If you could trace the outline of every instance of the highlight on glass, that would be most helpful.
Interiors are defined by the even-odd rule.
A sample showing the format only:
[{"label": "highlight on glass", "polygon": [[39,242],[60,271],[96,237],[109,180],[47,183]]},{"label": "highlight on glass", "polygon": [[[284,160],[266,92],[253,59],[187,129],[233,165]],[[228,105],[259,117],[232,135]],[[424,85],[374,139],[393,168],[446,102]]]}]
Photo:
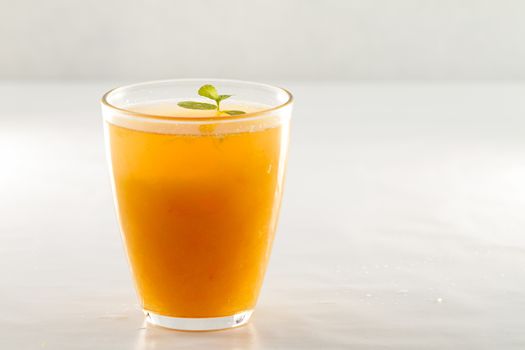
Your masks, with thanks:
[{"label": "highlight on glass", "polygon": [[268,85],[243,81],[186,79],[149,82],[126,86],[109,91],[102,99],[106,145],[119,224],[138,295],[148,321],[157,325],[180,330],[210,330],[231,328],[245,324],[253,312],[263,281],[277,225],[285,175],[290,123],[293,99],[289,91]]}]

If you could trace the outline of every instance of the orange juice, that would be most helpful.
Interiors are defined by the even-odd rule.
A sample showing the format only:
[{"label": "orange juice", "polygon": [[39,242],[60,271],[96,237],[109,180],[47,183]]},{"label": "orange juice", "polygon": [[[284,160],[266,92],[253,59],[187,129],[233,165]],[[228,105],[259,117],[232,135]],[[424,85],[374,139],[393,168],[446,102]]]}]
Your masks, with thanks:
[{"label": "orange juice", "polygon": [[[254,308],[264,276],[277,223],[282,189],[288,129],[279,125],[273,126],[216,132],[213,123],[188,134],[170,131],[118,125],[106,122],[107,132],[120,225],[139,295],[145,309],[165,316],[198,318],[226,316]],[[135,111],[154,110],[157,114],[170,115],[207,116],[215,111],[194,111],[178,109],[172,105],[135,106]],[[246,105],[237,109],[250,110]]]}]

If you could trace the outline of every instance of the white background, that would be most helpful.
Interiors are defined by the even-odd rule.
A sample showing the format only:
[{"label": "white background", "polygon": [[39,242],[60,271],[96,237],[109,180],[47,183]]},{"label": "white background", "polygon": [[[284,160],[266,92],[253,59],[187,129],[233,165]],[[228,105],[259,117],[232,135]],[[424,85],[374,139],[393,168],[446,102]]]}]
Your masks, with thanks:
[{"label": "white background", "polygon": [[183,0],[117,0],[95,1],[63,0],[0,0],[0,78],[102,79],[153,79],[171,77],[214,77],[268,80],[281,79],[345,80],[357,79],[525,79],[525,2],[518,0],[319,0]]},{"label": "white background", "polygon": [[[0,0],[0,349],[170,350],[175,349],[386,349],[403,350],[484,349],[521,350],[525,348],[525,63],[525,1],[293,0],[239,1],[142,1]],[[295,95],[289,166],[281,218],[267,275],[253,319],[248,326],[226,332],[180,333],[146,325],[138,305],[116,222],[104,152],[99,97],[110,88],[130,81],[182,77],[213,77],[250,79],[283,85]]]},{"label": "white background", "polygon": [[[174,349],[348,349],[441,350],[445,349],[518,350],[525,348],[525,238],[525,142],[523,136],[525,128],[525,85],[496,83],[285,83],[297,97],[284,202],[269,269],[253,319],[248,326],[225,332],[183,334],[146,325],[135,295],[115,219],[105,159],[98,99],[109,83],[8,83],[0,84],[0,96],[4,96],[0,126],[0,277],[0,349],[170,350]],[[325,104],[330,99],[346,103]]]}]

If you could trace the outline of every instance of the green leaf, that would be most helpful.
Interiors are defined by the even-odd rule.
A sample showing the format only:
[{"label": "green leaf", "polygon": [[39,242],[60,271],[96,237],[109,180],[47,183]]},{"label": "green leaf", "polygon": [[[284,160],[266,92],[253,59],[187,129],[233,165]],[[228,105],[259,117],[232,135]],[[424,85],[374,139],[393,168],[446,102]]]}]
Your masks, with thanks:
[{"label": "green leaf", "polygon": [[199,95],[216,101],[219,99],[219,95],[216,89],[213,85],[207,84],[202,86],[201,86],[198,91],[198,93]]},{"label": "green leaf", "polygon": [[177,103],[177,105],[183,108],[189,109],[204,110],[213,110],[217,109],[217,106],[212,104],[199,102],[189,101],[182,101]]},{"label": "green leaf", "polygon": [[230,98],[233,95],[219,95],[216,101],[219,102],[226,99]]},{"label": "green leaf", "polygon": [[221,111],[231,116],[233,116],[245,114],[245,112],[244,111],[236,110],[228,110],[224,111]]}]

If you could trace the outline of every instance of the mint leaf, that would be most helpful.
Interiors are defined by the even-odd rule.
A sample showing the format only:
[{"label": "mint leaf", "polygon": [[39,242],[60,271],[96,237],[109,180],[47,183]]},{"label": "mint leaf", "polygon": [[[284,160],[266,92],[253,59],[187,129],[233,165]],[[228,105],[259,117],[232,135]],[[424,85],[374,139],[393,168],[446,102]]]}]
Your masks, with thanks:
[{"label": "mint leaf", "polygon": [[183,108],[189,109],[202,110],[213,110],[217,109],[217,106],[212,104],[199,102],[189,101],[182,101],[177,103],[177,105]]},{"label": "mint leaf", "polygon": [[237,110],[233,110],[221,111],[220,106],[220,102],[231,97],[233,95],[227,95],[225,94],[219,95],[216,88],[212,84],[207,84],[199,87],[198,93],[200,96],[208,98],[214,100],[216,104],[205,103],[192,101],[182,101],[178,103],[178,106],[189,109],[202,110],[216,110],[218,114],[225,113],[231,116],[241,115],[246,113],[243,111]]},{"label": "mint leaf", "polygon": [[236,110],[228,110],[224,111],[221,111],[231,116],[246,114],[245,113],[244,111]]},{"label": "mint leaf", "polygon": [[219,99],[219,95],[215,87],[212,85],[206,84],[208,85],[203,85],[203,86],[199,88],[198,93],[199,95],[213,100],[216,101]]},{"label": "mint leaf", "polygon": [[231,97],[233,95],[219,95],[216,101],[219,102]]}]

